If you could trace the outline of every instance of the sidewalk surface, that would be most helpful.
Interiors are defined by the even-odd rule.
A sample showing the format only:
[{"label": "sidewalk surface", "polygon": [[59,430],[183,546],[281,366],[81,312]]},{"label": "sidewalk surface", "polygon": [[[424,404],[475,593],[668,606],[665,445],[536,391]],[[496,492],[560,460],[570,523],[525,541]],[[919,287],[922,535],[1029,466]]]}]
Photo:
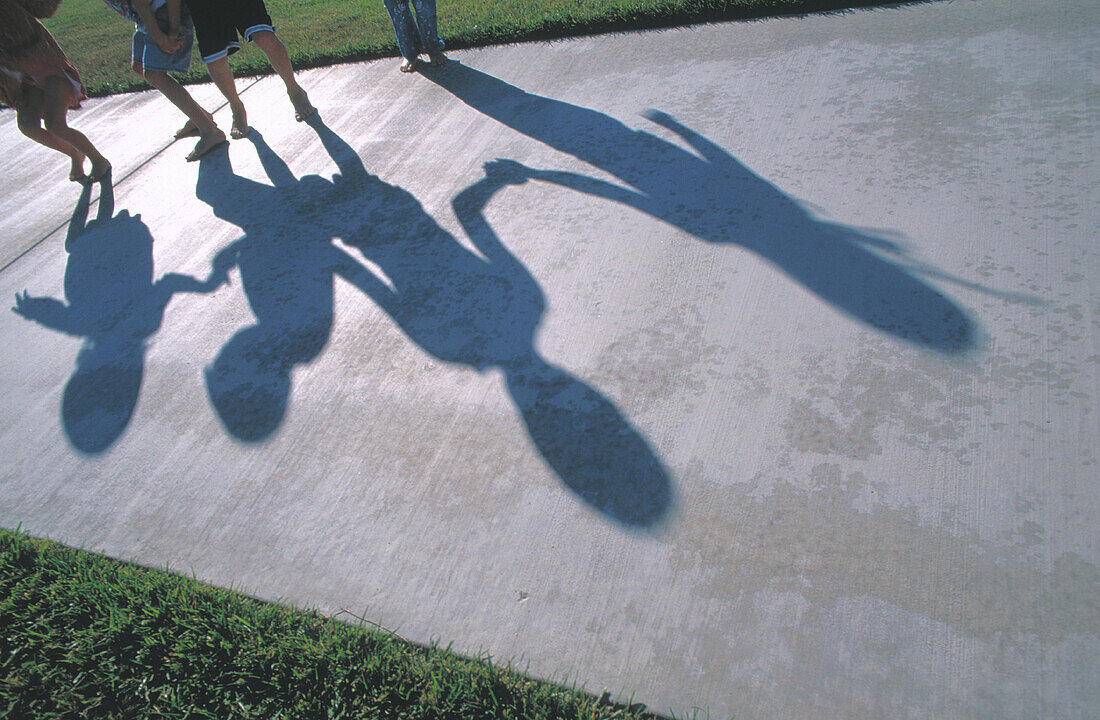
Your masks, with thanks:
[{"label": "sidewalk surface", "polygon": [[[1090,0],[973,0],[462,51],[442,70],[406,77],[391,59],[301,72],[321,121],[299,125],[277,78],[259,79],[243,92],[255,133],[197,164],[183,162],[194,141],[168,142],[183,118],[153,92],[92,101],[70,119],[114,161],[113,192],[66,183],[67,162],[18,134],[12,112],[0,113],[0,290],[17,312],[1,312],[0,525],[333,614],[344,608],[419,641],[441,643],[681,715],[705,707],[713,718],[1083,718],[1100,716],[1100,386],[1100,208],[1100,5]],[[216,91],[200,85],[196,97],[215,108]]]}]

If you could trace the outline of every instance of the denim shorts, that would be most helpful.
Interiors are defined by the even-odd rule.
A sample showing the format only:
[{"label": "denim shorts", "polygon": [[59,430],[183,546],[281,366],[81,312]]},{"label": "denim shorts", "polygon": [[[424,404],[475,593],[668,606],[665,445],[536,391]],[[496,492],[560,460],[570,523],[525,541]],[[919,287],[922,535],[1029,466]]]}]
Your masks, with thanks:
[{"label": "denim shorts", "polygon": [[[148,70],[178,73],[185,73],[189,69],[192,51],[194,33],[190,18],[186,17],[182,22],[183,45],[174,53],[168,54],[161,50],[142,26],[136,26],[132,41],[132,60]],[[163,32],[167,32],[167,16],[162,17],[163,7],[156,12],[156,17]]]}]

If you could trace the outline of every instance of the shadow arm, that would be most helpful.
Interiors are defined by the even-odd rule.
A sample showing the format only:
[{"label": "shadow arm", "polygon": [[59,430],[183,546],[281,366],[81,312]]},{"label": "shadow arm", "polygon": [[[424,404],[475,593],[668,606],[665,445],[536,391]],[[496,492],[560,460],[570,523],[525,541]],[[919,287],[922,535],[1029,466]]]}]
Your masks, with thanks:
[{"label": "shadow arm", "polygon": [[583,193],[610,200],[646,212],[654,212],[646,207],[651,204],[646,196],[606,181],[580,174],[564,171],[534,170],[530,172],[532,179],[559,185]]},{"label": "shadow arm", "polygon": [[209,293],[227,281],[228,268],[220,275],[213,271],[205,281],[201,281],[191,276],[180,273],[167,273],[155,283],[157,290],[169,296],[182,292],[201,293]]},{"label": "shadow arm", "polygon": [[21,295],[17,293],[12,311],[28,320],[32,320],[48,328],[74,336],[83,336],[84,334],[76,325],[71,308],[55,298],[29,296],[25,291]]},{"label": "shadow arm", "polygon": [[643,113],[644,117],[678,135],[704,158],[715,166],[731,171],[741,170],[740,166],[733,159],[728,152],[713,142],[680,123],[668,114],[654,109],[650,109]]},{"label": "shadow arm", "polygon": [[331,246],[334,263],[333,269],[335,273],[363,292],[381,307],[385,311],[392,315],[397,294],[392,288],[368,268],[343,249],[335,246]]}]

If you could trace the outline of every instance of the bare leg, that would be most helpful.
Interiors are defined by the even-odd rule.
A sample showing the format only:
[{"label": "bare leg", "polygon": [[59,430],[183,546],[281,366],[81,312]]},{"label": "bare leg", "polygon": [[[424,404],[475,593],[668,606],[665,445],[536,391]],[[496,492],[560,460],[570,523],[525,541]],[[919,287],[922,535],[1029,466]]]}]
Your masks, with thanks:
[{"label": "bare leg", "polygon": [[73,170],[82,175],[83,157],[78,161],[77,156],[85,156],[91,160],[91,172],[88,177],[93,180],[101,179],[110,168],[110,163],[81,132],[67,126],[66,118],[72,93],[72,88],[69,82],[62,77],[52,76],[46,79],[43,90],[42,116],[46,132],[66,143],[75,151],[77,155],[67,152],[54,144],[50,146],[69,155],[73,162]]},{"label": "bare leg", "polygon": [[273,68],[286,85],[287,92],[295,111],[296,120],[302,121],[314,113],[315,109],[309,101],[307,93],[297,82],[287,50],[275,33],[265,30],[251,34],[251,39],[266,55]]},{"label": "bare leg", "polygon": [[249,131],[246,109],[236,89],[234,79],[227,58],[222,57],[207,64],[208,73],[216,86],[229,103],[232,114],[231,138],[238,139],[247,136]]},{"label": "bare leg", "polygon": [[41,121],[43,98],[40,91],[32,88],[28,93],[28,103],[17,110],[17,125],[22,134],[44,146],[57,151],[68,156],[71,161],[69,180],[80,181],[85,179],[83,168],[84,155],[69,143],[45,130],[42,126]]},{"label": "bare leg", "polygon": [[[140,63],[133,61],[131,69],[157,89],[188,117],[188,121],[173,135],[177,139],[185,137],[201,135],[201,128],[212,129],[200,118],[197,122],[194,118],[195,113],[193,108],[198,107],[202,115],[209,119],[211,125],[213,125],[213,116],[195,103],[187,91],[168,73],[160,71],[146,71]],[[176,97],[179,91],[183,92],[187,97]]]},{"label": "bare leg", "polygon": [[[187,161],[194,161],[226,140],[224,133],[216,126],[211,115],[201,108],[188,91],[166,72],[149,70],[142,72],[143,77],[188,117],[189,123],[195,127],[199,135],[199,140],[192,152],[187,157]],[[142,67],[136,64],[135,69]]]}]

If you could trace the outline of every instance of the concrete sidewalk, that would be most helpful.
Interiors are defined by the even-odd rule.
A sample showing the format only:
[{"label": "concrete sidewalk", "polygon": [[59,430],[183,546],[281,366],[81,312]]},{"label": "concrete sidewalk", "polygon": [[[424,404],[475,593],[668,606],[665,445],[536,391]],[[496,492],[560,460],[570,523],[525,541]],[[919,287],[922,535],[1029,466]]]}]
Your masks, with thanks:
[{"label": "concrete sidewalk", "polygon": [[[681,715],[698,706],[715,718],[913,717],[1086,718],[1100,715],[1100,471],[1097,466],[1100,315],[1096,229],[1100,222],[1100,6],[1088,0],[974,0],[456,52],[445,69],[405,77],[391,60],[301,72],[320,121],[299,125],[277,79],[260,79],[243,92],[255,133],[195,165],[183,162],[192,142],[169,142],[179,114],[152,92],[92,101],[70,119],[114,161],[113,191],[62,183],[68,162],[18,135],[12,113],[0,113],[0,290],[17,308],[1,314],[0,524],[297,605],[354,612],[421,642],[439,642]],[[211,108],[217,93],[204,85],[194,92]]]}]

